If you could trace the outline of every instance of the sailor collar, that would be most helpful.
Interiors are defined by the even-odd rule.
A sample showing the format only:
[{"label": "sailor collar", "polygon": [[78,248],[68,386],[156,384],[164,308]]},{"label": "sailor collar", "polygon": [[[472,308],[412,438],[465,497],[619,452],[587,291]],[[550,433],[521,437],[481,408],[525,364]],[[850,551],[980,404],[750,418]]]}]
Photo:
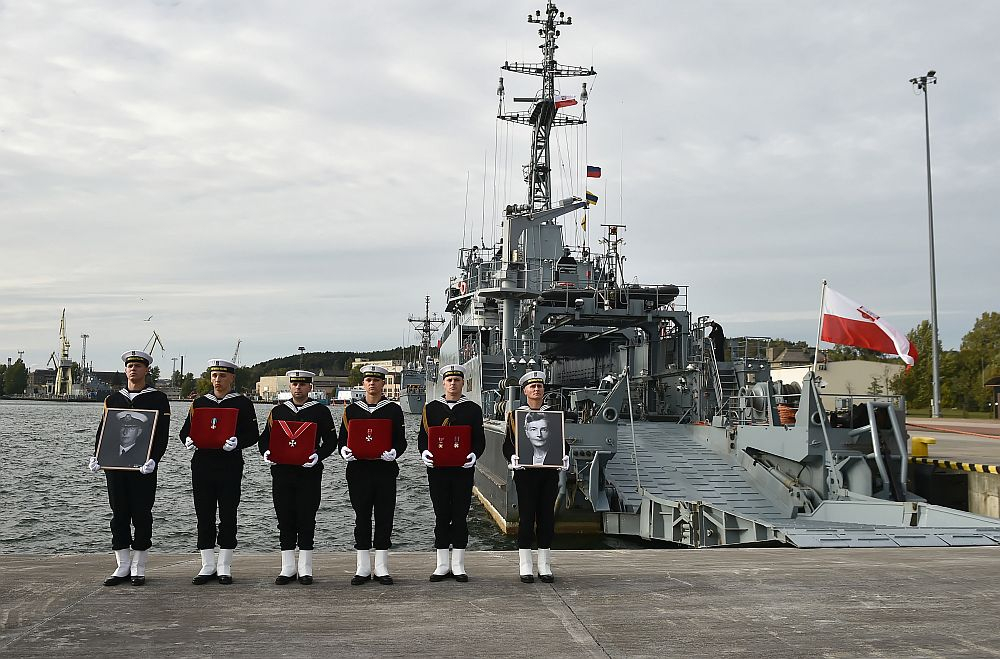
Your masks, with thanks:
[{"label": "sailor collar", "polygon": [[296,406],[292,400],[287,400],[283,404],[296,413],[311,406],[320,404],[316,401],[312,400],[308,400],[301,406]]},{"label": "sailor collar", "polygon": [[388,398],[384,397],[374,405],[369,405],[364,398],[354,401],[354,404],[360,407],[367,412],[371,413],[383,407],[392,403]]},{"label": "sailor collar", "polygon": [[127,387],[123,387],[119,392],[126,397],[131,401],[137,396],[142,394],[157,391],[151,387],[146,387],[140,391],[136,392],[132,392],[127,389]]},{"label": "sailor collar", "polygon": [[444,395],[443,395],[436,400],[449,406],[449,408],[453,408],[456,405],[470,400],[463,394],[459,399],[452,401],[447,400]]},{"label": "sailor collar", "polygon": [[232,391],[221,398],[222,399],[218,398],[211,392],[204,394],[205,397],[214,402],[218,403],[232,398],[241,396],[242,394]]},{"label": "sailor collar", "polygon": [[548,405],[544,405],[537,409],[530,408],[529,406],[525,404],[516,409],[520,410],[541,411],[546,411],[550,409]]}]

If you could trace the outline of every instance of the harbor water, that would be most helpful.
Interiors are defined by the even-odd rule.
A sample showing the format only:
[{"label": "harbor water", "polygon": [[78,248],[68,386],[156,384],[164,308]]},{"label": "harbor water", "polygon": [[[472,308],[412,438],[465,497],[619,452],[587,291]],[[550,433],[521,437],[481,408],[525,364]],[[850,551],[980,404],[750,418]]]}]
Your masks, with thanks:
[{"label": "harbor water", "polygon": [[[102,412],[101,404],[0,400],[0,553],[65,553],[110,551],[110,514],[104,473],[91,474],[86,465],[93,452],[96,431]],[[191,490],[190,457],[177,438],[190,405],[177,401],[171,403],[172,414],[169,446],[160,465],[154,514],[153,551],[180,552],[195,551],[196,523]],[[431,551],[433,541],[433,514],[427,488],[426,473],[415,446],[420,415],[406,415],[408,448],[401,458],[393,536],[394,551]],[[254,446],[244,451],[245,465],[238,528],[239,551],[277,551],[277,525],[272,503],[270,473]],[[316,549],[322,551],[352,550],[354,514],[349,502],[343,462],[336,453],[324,461],[322,500],[317,517]],[[517,548],[515,538],[501,534],[475,497],[469,517],[471,550],[500,550]],[[620,539],[597,537],[566,537],[557,539],[556,548],[608,548],[640,546]],[[256,405],[259,425],[264,424],[271,405]],[[339,407],[330,408],[338,422]]]}]

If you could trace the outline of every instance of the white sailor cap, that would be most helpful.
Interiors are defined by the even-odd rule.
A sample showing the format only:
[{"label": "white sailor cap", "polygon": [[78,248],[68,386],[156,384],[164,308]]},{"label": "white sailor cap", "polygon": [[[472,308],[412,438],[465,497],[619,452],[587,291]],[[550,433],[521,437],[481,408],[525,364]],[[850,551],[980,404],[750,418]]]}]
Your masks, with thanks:
[{"label": "white sailor cap", "polygon": [[519,384],[522,388],[530,384],[540,383],[544,385],[545,379],[545,373],[542,371],[528,371],[519,380]]},{"label": "white sailor cap", "polygon": [[442,380],[448,377],[455,376],[465,379],[466,377],[466,371],[465,367],[459,364],[449,364],[442,367],[439,372]]},{"label": "white sailor cap", "polygon": [[289,378],[290,383],[302,382],[307,383],[311,383],[315,373],[309,371],[296,369],[298,370],[293,370],[287,371],[285,375]]},{"label": "white sailor cap", "polygon": [[386,368],[373,364],[369,364],[361,367],[360,371],[363,377],[370,377],[385,380],[388,373]]},{"label": "white sailor cap", "polygon": [[210,375],[213,372],[218,372],[235,373],[237,368],[236,364],[230,361],[223,359],[210,359],[207,364],[207,369]]},{"label": "white sailor cap", "polygon": [[144,413],[133,411],[121,411],[116,413],[116,416],[122,426],[140,426],[144,424],[148,421],[148,416]]},{"label": "white sailor cap", "polygon": [[121,357],[122,361],[127,365],[134,362],[142,362],[149,366],[152,362],[152,356],[144,351],[138,350],[130,350],[123,353]]}]

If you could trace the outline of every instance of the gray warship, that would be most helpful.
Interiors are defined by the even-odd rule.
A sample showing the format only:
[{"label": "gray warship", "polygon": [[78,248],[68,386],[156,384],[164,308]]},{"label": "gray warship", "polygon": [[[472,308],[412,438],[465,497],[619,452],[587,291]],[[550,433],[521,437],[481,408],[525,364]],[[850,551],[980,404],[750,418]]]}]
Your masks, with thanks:
[{"label": "gray warship", "polygon": [[417,330],[420,337],[420,347],[417,360],[407,363],[401,372],[400,385],[400,396],[399,403],[405,413],[414,414],[421,414],[426,398],[426,373],[428,361],[431,360],[430,351],[431,337],[445,321],[438,313],[430,314],[430,297],[425,295],[425,311],[422,317],[411,315],[408,319],[413,328]]},{"label": "gray warship", "polygon": [[[440,331],[440,361],[423,364],[428,396],[440,396],[437,363],[463,363],[468,371],[465,394],[483,405],[488,449],[476,465],[475,492],[502,530],[514,533],[518,518],[516,491],[501,450],[506,413],[521,404],[517,379],[529,369],[547,372],[546,404],[566,413],[565,437],[571,465],[559,487],[558,533],[593,530],[692,547],[738,546],[777,542],[799,547],[1000,545],[1000,521],[930,504],[909,490],[904,400],[893,397],[838,396],[823,390],[819,371],[789,384],[772,379],[765,354],[768,338],[735,337],[716,345],[706,336],[709,320],[688,311],[688,285],[629,282],[624,273],[623,224],[605,224],[599,251],[565,242],[564,224],[587,208],[586,194],[552,203],[552,131],[585,123],[590,69],[556,62],[556,41],[573,22],[551,2],[527,18],[540,35],[541,63],[504,62],[502,72],[540,78],[540,87],[532,97],[513,97],[514,108],[508,108],[501,76],[498,118],[530,130],[530,156],[524,168],[527,199],[503,207],[498,242],[460,248],[457,272],[445,290],[447,321]],[[579,107],[566,109],[557,81],[583,77]]]}]

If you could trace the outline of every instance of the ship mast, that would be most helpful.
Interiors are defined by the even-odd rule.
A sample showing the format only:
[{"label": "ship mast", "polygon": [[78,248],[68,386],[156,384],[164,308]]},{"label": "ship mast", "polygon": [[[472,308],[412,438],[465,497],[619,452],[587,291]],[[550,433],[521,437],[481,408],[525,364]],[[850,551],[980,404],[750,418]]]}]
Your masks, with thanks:
[{"label": "ship mast", "polygon": [[[530,110],[504,111],[504,86],[502,76],[497,90],[500,100],[499,119],[532,127],[530,161],[525,167],[528,196],[526,205],[507,205],[503,225],[502,270],[495,274],[498,288],[490,289],[489,296],[503,301],[502,336],[504,352],[512,357],[524,351],[513,330],[518,300],[535,299],[541,291],[528,290],[525,278],[526,264],[523,250],[518,250],[522,235],[530,227],[555,221],[557,217],[585,207],[587,202],[577,198],[552,209],[551,197],[550,135],[552,127],[586,124],[585,109],[580,117],[558,112],[557,102],[569,104],[571,100],[557,97],[556,77],[587,77],[597,74],[593,69],[559,64],[555,56],[560,28],[572,24],[572,18],[562,12],[549,0],[543,13],[540,9],[528,17],[528,22],[539,25],[538,33],[541,38],[542,63],[505,62],[501,70],[542,77],[541,88],[534,97],[512,99],[518,103],[531,103]],[[587,97],[586,82],[579,98],[585,108]]]},{"label": "ship mast", "polygon": [[421,338],[419,362],[420,368],[425,368],[430,351],[430,342],[432,334],[446,321],[436,313],[432,315],[429,310],[430,302],[430,296],[425,296],[425,314],[422,318],[418,316],[410,315],[408,319],[411,324],[418,332]]}]

